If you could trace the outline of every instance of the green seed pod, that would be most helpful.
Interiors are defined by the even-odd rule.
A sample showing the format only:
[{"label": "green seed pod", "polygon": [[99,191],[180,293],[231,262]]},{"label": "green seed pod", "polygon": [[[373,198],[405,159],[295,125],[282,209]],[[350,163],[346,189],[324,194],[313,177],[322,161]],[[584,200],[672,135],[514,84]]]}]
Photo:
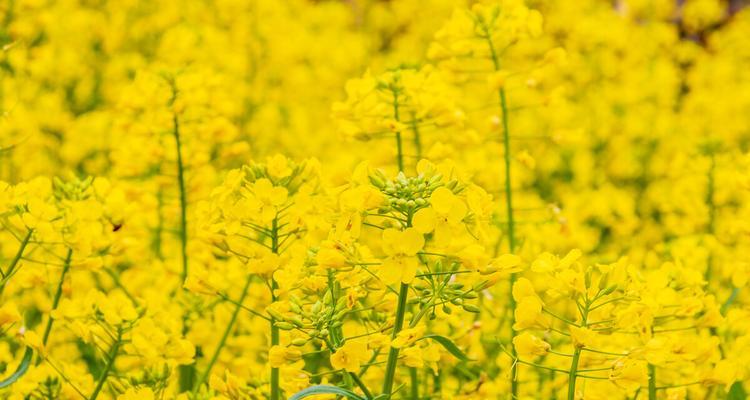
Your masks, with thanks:
[{"label": "green seed pod", "polygon": [[462,306],[465,311],[475,313],[480,313],[480,308],[474,305],[470,304],[465,304]]},{"label": "green seed pod", "polygon": [[291,330],[295,328],[296,327],[292,324],[287,322],[282,321],[278,321],[274,323],[274,326],[278,327],[279,329],[286,330]]}]

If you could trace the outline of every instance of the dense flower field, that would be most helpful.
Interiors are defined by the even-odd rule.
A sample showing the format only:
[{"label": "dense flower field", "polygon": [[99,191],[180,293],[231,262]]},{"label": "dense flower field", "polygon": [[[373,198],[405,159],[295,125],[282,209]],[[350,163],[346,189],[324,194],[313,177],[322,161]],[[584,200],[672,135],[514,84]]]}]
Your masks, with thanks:
[{"label": "dense flower field", "polygon": [[0,399],[28,400],[389,399],[745,399],[750,386],[750,192],[750,10],[739,1],[705,0],[329,0],[1,0],[0,11]]}]

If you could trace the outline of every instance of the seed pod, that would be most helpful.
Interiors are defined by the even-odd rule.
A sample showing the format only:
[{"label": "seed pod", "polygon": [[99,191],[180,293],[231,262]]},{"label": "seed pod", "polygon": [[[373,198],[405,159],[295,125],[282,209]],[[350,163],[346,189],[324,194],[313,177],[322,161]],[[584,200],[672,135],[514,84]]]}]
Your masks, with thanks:
[{"label": "seed pod", "polygon": [[474,305],[470,304],[463,304],[463,309],[468,312],[477,313],[481,312],[480,311],[480,308]]},{"label": "seed pod", "polygon": [[290,323],[282,321],[278,321],[274,323],[274,326],[278,327],[279,329],[286,330],[290,330],[294,329],[294,325]]},{"label": "seed pod", "polygon": [[278,312],[271,308],[267,308],[265,311],[275,319],[279,320],[283,320],[285,319],[284,316],[279,313]]}]

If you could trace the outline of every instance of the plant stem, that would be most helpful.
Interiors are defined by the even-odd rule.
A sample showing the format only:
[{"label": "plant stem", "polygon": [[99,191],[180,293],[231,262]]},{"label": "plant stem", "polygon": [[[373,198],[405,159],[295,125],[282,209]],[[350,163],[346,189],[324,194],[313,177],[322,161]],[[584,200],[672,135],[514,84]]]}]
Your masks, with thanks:
[{"label": "plant stem", "polygon": [[[397,159],[399,172],[404,171],[403,154],[401,132],[396,130],[395,138],[396,136],[397,152]],[[398,100],[398,92],[393,88],[393,105],[394,121],[400,121],[399,113]]]},{"label": "plant stem", "polygon": [[235,325],[238,315],[248,291],[248,288],[252,280],[252,275],[248,275],[242,291],[242,293],[239,299],[236,303],[234,310],[223,334],[206,368],[203,373],[193,386],[193,393],[196,393],[200,387],[208,378],[212,368],[217,360],[225,344]]},{"label": "plant stem", "polygon": [[[505,200],[507,219],[506,224],[509,252],[514,253],[516,244],[515,241],[515,228],[513,208],[511,169],[511,154],[509,124],[507,101],[507,97],[504,88],[499,88],[498,93],[500,102],[503,133],[504,162],[505,170]],[[509,329],[509,338],[513,338],[513,326],[515,322],[515,314],[511,311],[515,309],[516,303],[512,293],[512,289],[517,277],[515,272],[509,275],[509,296],[508,301],[511,312],[511,321]],[[486,39],[495,71],[500,71],[500,63],[488,26],[483,26]],[[516,379],[517,369],[517,364],[513,363],[511,367],[511,398],[516,399],[518,396],[518,383]],[[516,358],[517,354],[514,346],[511,346],[512,357]]]},{"label": "plant stem", "polygon": [[[391,347],[389,351],[387,362],[382,394],[386,400],[391,398],[391,395],[399,351],[398,348]],[[404,319],[408,294],[409,284],[401,283],[395,322],[391,338],[395,339],[402,328]]]},{"label": "plant stem", "polygon": [[656,400],[656,393],[657,389],[656,382],[656,372],[654,364],[648,364],[648,372],[649,376],[648,381],[648,400]]},{"label": "plant stem", "polygon": [[[572,360],[571,365],[569,372],[568,391],[567,400],[575,400],[575,395],[576,381],[579,361],[582,349],[579,345],[575,345],[575,349]],[[587,325],[587,320],[589,309],[591,303],[587,299],[585,305],[585,306],[581,312],[582,321],[581,326],[585,328]]]},{"label": "plant stem", "polygon": [[8,281],[14,272],[14,271],[23,255],[23,253],[29,242],[33,232],[34,231],[30,229],[27,234],[22,241],[17,252],[14,257],[11,261],[8,268],[2,275],[2,280],[0,283],[0,295],[1,295]]},{"label": "plant stem", "polygon": [[411,391],[411,399],[414,400],[419,400],[418,374],[416,368],[410,368]]},{"label": "plant stem", "polygon": [[118,354],[119,348],[121,344],[122,331],[118,328],[117,338],[113,344],[108,355],[107,363],[104,368],[95,388],[92,394],[90,395],[88,400],[95,400],[98,396],[114,364],[116,358]]},{"label": "plant stem", "polygon": [[353,380],[362,391],[365,396],[366,399],[372,399],[373,397],[371,393],[367,387],[356,373],[350,372],[349,373],[349,374]]},{"label": "plant stem", "polygon": [[173,112],[173,135],[175,139],[177,158],[177,175],[179,192],[180,210],[180,239],[182,263],[182,270],[181,277],[183,281],[187,278],[188,272],[187,239],[187,202],[185,185],[184,168],[182,153],[182,145],[181,141],[179,120],[177,114]]},{"label": "plant stem", "polygon": [[[270,400],[280,400],[281,393],[280,393],[279,370],[278,368],[271,368],[271,387]],[[279,248],[278,237],[279,239],[278,216],[273,219],[271,235],[272,243],[272,253],[278,254]],[[271,346],[279,345],[280,341],[279,328],[275,326],[275,319],[272,317],[270,321],[271,335]],[[272,274],[271,277],[271,294],[272,302],[276,302],[277,300],[275,291],[278,289],[278,285]]]},{"label": "plant stem", "polygon": [[422,156],[422,147],[420,134],[418,125],[416,119],[416,115],[412,112],[411,121],[411,127],[414,134],[414,144],[416,153],[416,157],[417,161],[421,160]]},{"label": "plant stem", "polygon": [[55,295],[54,294],[52,306],[50,314],[43,336],[42,344],[46,345],[48,341],[52,328],[54,321],[52,317],[51,313],[56,310],[59,304],[62,294],[65,277],[69,270],[71,262],[72,255],[72,251],[73,250],[69,249],[63,265],[63,267]]}]

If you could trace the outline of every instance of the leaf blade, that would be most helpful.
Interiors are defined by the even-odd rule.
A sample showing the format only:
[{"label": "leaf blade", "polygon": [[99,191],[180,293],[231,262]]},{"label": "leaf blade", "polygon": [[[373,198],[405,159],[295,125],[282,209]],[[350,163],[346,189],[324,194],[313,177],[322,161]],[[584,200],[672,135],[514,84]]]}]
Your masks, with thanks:
[{"label": "leaf blade", "polygon": [[296,393],[289,398],[289,400],[299,400],[310,396],[322,394],[333,394],[345,397],[352,400],[366,400],[365,398],[360,396],[355,393],[345,389],[336,386],[326,385],[315,385],[302,390]]},{"label": "leaf blade", "polygon": [[15,372],[5,379],[0,381],[0,389],[10,386],[23,376],[28,370],[30,365],[33,354],[33,349],[27,346],[25,352],[21,361]]},{"label": "leaf blade", "polygon": [[433,340],[439,344],[444,348],[451,354],[458,359],[462,361],[472,361],[472,359],[467,356],[452,340],[446,337],[439,335],[432,334],[428,334],[417,340],[429,339]]}]

